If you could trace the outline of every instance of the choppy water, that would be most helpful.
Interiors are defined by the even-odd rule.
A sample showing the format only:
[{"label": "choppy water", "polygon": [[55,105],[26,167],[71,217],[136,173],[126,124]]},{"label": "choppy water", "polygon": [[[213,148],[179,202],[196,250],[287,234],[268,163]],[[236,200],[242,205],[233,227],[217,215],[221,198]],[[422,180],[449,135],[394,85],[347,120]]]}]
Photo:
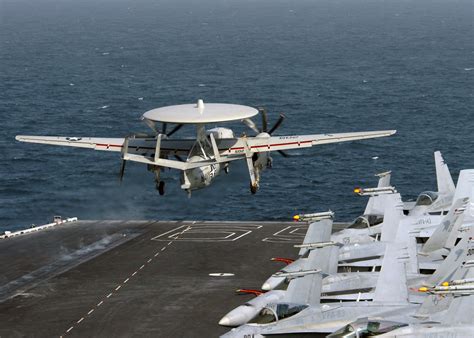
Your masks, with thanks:
[{"label": "choppy water", "polygon": [[[296,211],[336,210],[339,220],[347,220],[362,211],[365,200],[351,195],[354,185],[375,185],[374,172],[393,169],[393,181],[404,196],[411,197],[424,189],[435,189],[433,151],[441,149],[455,177],[460,169],[473,167],[474,9],[473,1],[423,0],[397,1],[348,0],[294,1],[272,0],[132,1],[0,0],[0,226],[4,228],[43,222],[55,214],[84,218],[133,219],[220,219],[243,220],[287,219]],[[147,131],[138,119],[145,110],[165,105],[193,102],[199,98],[212,102],[224,102],[267,107],[274,121],[281,111],[288,117],[278,134],[300,134],[385,129],[399,129],[396,137],[347,144],[323,146],[297,152],[289,159],[274,155],[274,169],[264,172],[260,191],[255,197],[249,194],[247,173],[243,163],[233,165],[229,176],[219,178],[210,188],[195,192],[190,200],[179,188],[177,173],[167,172],[167,195],[161,198],[154,189],[153,178],[141,165],[129,164],[123,185],[118,184],[119,156],[115,154],[17,143],[13,138],[17,134],[124,137],[131,131]],[[241,131],[241,125],[230,125]]]}]

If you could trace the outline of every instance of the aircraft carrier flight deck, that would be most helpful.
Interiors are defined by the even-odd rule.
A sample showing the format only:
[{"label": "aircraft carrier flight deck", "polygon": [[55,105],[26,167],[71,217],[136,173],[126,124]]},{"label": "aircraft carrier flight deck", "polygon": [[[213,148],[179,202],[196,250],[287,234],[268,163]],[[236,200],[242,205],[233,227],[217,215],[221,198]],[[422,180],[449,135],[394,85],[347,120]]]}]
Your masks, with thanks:
[{"label": "aircraft carrier flight deck", "polygon": [[[22,236],[0,239],[0,265],[2,273],[0,291],[0,337],[31,336],[161,336],[212,337],[225,333],[230,329],[217,325],[223,314],[254,296],[236,295],[237,288],[259,289],[263,280],[280,267],[282,263],[270,261],[272,257],[295,257],[298,251],[293,245],[300,244],[307,230],[307,223],[283,222],[190,222],[150,221],[85,221],[79,220]],[[347,225],[335,224],[333,232]]]}]

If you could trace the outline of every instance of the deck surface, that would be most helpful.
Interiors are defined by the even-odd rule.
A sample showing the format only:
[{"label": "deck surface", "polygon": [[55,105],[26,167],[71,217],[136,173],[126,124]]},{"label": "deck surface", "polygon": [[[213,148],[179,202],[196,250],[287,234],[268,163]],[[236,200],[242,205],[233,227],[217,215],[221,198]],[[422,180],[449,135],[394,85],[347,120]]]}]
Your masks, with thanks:
[{"label": "deck surface", "polygon": [[[79,221],[52,229],[0,241],[0,266],[2,273],[0,280],[0,337],[31,336],[94,336],[215,337],[230,330],[217,324],[220,318],[232,309],[250,299],[250,295],[235,295],[236,288],[259,288],[267,277],[283,266],[269,259],[276,256],[295,258],[298,251],[292,246],[301,242],[308,226],[303,223],[267,222],[179,222],[157,221]],[[209,276],[213,273],[228,273],[234,275],[223,277]]]}]

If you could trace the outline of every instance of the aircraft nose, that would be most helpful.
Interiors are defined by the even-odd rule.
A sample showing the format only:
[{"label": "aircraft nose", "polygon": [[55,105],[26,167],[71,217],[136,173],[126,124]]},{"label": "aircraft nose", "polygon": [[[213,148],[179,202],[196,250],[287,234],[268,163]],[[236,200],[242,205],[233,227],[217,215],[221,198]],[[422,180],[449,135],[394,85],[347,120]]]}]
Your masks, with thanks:
[{"label": "aircraft nose", "polygon": [[285,279],[284,277],[269,277],[264,283],[261,288],[262,290],[267,291],[272,290],[279,286]]},{"label": "aircraft nose", "polygon": [[226,326],[231,326],[233,327],[243,325],[245,324],[257,315],[260,310],[252,306],[241,305],[236,308],[228,313],[219,321],[219,325]]},{"label": "aircraft nose", "polygon": [[230,326],[231,321],[230,320],[227,316],[224,316],[219,322],[218,324],[222,326]]}]

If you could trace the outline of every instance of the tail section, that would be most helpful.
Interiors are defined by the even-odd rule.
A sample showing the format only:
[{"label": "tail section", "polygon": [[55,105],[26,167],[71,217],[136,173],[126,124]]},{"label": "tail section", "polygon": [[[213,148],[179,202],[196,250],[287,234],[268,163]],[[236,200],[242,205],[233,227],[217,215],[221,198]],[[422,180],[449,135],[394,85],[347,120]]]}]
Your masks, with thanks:
[{"label": "tail section", "polygon": [[463,262],[465,262],[469,254],[472,254],[468,251],[473,249],[470,247],[472,246],[471,239],[474,235],[474,227],[470,227],[469,230],[464,233],[461,240],[453,249],[443,262],[434,273],[430,277],[427,281],[427,285],[431,286],[436,285],[444,281],[452,280],[454,275]]},{"label": "tail section", "polygon": [[[303,244],[306,244],[322,242],[327,242],[331,240],[331,236],[333,220],[329,219],[325,219],[320,221],[314,222],[309,225],[307,232],[303,241]],[[303,256],[307,254],[308,248],[301,248],[299,252],[299,256]]]},{"label": "tail section", "polygon": [[444,247],[449,246],[448,242],[452,243],[456,240],[457,236],[457,230],[459,225],[459,221],[462,221],[462,217],[460,218],[461,214],[462,215],[469,200],[469,198],[465,197],[455,201],[452,206],[448,213],[443,219],[438,227],[422,248],[421,253],[429,253],[443,248]]},{"label": "tail section", "polygon": [[453,201],[455,201],[462,198],[469,197],[471,196],[472,187],[474,187],[474,169],[464,169],[466,170],[461,170],[459,175],[455,192]]},{"label": "tail section", "polygon": [[337,246],[330,246],[313,250],[309,254],[305,268],[304,266],[305,271],[317,270],[320,272],[308,274],[304,274],[304,271],[299,272],[303,274],[299,277],[297,272],[295,278],[290,280],[284,300],[289,303],[303,304],[312,306],[317,305],[320,303],[323,274],[327,274],[337,268],[339,249]]},{"label": "tail section", "polygon": [[[472,280],[474,277],[474,266],[471,264],[466,264],[466,260],[470,259],[469,252],[474,249],[474,243],[472,239],[474,235],[474,227],[470,227],[463,235],[462,239],[428,281],[428,286],[432,287],[454,279],[459,280]],[[445,311],[443,317],[449,323],[454,323],[467,317],[468,321],[472,321],[473,301],[472,299],[473,295],[453,298],[446,294],[429,294],[418,310],[415,316],[424,317],[428,317],[445,310],[449,307],[449,311]]]},{"label": "tail section", "polygon": [[[385,208],[384,203],[385,205],[386,195],[381,194],[383,195],[371,196],[369,199],[365,210],[363,215],[383,215]],[[390,171],[382,173],[376,174],[379,178],[378,184],[377,188],[390,187],[391,173]]]},{"label": "tail section", "polygon": [[451,175],[449,169],[442,156],[441,152],[437,151],[434,154],[436,170],[437,182],[438,187],[438,191],[440,194],[453,195],[455,191],[455,186]]},{"label": "tail section", "polygon": [[400,193],[385,195],[385,203],[384,220],[382,224],[381,235],[381,241],[385,242],[389,242],[394,241],[397,235],[399,224],[403,214],[403,205]]},{"label": "tail section", "polygon": [[408,296],[406,270],[405,263],[407,256],[406,250],[401,243],[387,243],[387,245],[380,274],[376,286],[373,301],[376,302],[399,303],[408,303]]}]

